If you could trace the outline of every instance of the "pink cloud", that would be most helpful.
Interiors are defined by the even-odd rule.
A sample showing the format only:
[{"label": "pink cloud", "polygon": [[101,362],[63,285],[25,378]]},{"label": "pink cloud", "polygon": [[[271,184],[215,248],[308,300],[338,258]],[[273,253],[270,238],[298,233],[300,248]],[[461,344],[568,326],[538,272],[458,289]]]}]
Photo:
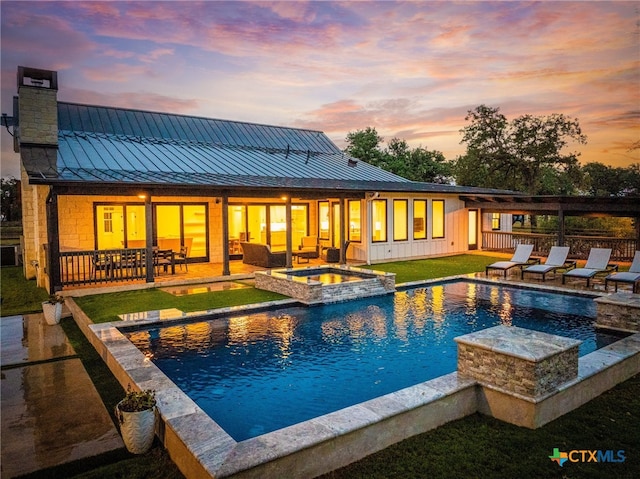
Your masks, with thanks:
[{"label": "pink cloud", "polygon": [[115,107],[181,114],[192,114],[197,111],[201,107],[199,100],[193,99],[183,99],[152,93],[140,91],[136,92],[126,92],[110,93],[91,90],[74,88],[70,89],[69,88],[60,94],[60,100],[77,103],[111,106]]}]

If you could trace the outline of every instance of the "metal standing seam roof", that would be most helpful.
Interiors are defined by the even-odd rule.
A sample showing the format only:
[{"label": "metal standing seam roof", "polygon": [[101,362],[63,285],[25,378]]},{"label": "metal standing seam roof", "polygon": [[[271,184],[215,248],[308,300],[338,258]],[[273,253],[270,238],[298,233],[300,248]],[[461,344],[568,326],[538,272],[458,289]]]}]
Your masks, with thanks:
[{"label": "metal standing seam roof", "polygon": [[323,132],[318,131],[144,111],[58,102],[58,148],[38,145],[21,145],[21,155],[24,166],[34,184],[119,185],[171,186],[182,187],[197,186],[245,189],[260,188],[277,188],[354,191],[359,192],[368,191],[495,194],[506,193],[500,190],[414,182],[344,154]]},{"label": "metal standing seam roof", "polygon": [[284,178],[335,181],[379,181],[409,183],[406,179],[361,161],[352,162],[323,132],[317,131],[143,111],[73,104],[59,102],[58,107],[58,137],[57,176],[40,174],[40,179],[47,175],[49,181],[71,181],[94,182],[107,180],[128,183],[135,178],[145,178],[147,183],[186,185],[225,178],[227,183],[250,186],[255,184],[255,178]]}]

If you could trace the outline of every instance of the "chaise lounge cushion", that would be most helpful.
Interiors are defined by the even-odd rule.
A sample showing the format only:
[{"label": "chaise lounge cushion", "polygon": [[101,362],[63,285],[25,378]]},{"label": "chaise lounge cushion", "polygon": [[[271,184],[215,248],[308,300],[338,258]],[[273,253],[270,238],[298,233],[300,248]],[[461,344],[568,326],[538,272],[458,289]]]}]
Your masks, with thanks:
[{"label": "chaise lounge cushion", "polygon": [[271,252],[269,245],[256,243],[240,242],[243,252],[243,263],[262,267],[266,268],[283,267],[286,265],[286,252]]}]

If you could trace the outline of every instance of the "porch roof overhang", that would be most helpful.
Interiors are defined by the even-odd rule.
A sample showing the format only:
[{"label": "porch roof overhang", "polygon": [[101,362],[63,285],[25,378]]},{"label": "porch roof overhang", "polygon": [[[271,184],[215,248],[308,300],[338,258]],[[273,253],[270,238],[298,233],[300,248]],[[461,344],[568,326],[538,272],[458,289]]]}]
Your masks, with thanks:
[{"label": "porch roof overhang", "polygon": [[520,214],[557,215],[559,211],[568,216],[605,216],[640,217],[640,199],[636,197],[605,197],[583,196],[539,196],[517,195],[483,195],[464,194],[459,197],[464,201],[467,208],[480,208],[487,212]]},{"label": "porch roof overhang", "polygon": [[460,187],[451,185],[415,182],[340,180],[313,178],[291,178],[205,174],[163,173],[120,172],[82,169],[78,170],[64,169],[56,178],[40,176],[30,176],[30,184],[53,185],[59,194],[78,195],[101,195],[106,193],[128,195],[144,192],[152,195],[205,196],[258,196],[273,195],[278,196],[285,192],[301,198],[332,197],[336,196],[363,197],[368,192],[391,193],[424,193],[458,195],[475,190],[486,192],[493,190]]}]

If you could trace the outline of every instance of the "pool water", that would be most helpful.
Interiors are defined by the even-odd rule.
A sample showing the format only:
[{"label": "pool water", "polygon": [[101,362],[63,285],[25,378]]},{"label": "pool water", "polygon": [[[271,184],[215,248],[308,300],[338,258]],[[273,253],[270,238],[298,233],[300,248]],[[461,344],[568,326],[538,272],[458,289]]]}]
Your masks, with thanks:
[{"label": "pool water", "polygon": [[457,349],[454,337],[501,324],[517,326],[583,340],[579,353],[583,355],[620,339],[597,332],[594,327],[595,307],[591,298],[543,293],[538,291],[459,281],[399,292],[392,295],[315,307],[293,307],[221,319],[140,330],[128,333],[130,340],[154,361],[157,366],[238,442],[331,412],[456,371]]}]

